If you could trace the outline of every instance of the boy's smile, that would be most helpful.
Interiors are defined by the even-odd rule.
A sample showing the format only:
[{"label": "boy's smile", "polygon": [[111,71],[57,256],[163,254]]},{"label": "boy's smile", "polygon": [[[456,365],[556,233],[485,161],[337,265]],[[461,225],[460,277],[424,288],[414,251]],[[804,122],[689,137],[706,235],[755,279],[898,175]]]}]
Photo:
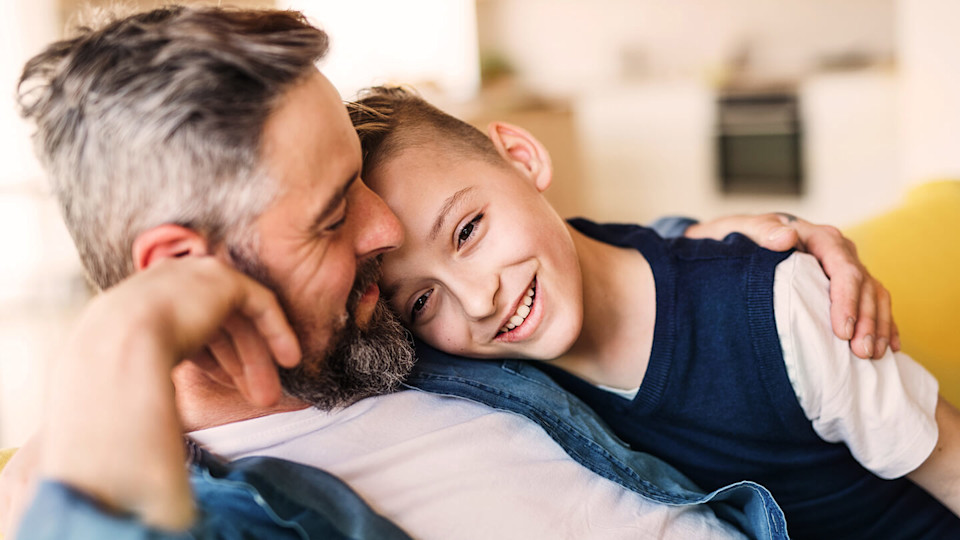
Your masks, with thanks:
[{"label": "boy's smile", "polygon": [[366,180],[399,218],[407,236],[401,248],[384,256],[382,289],[406,325],[421,339],[448,352],[476,357],[514,357],[552,360],[567,351],[578,338],[583,318],[581,275],[576,250],[567,226],[540,193],[549,183],[549,167],[535,161],[534,152],[519,152],[521,158],[499,163],[450,148],[438,141],[408,147],[365,173]]},{"label": "boy's smile", "polygon": [[496,339],[501,341],[510,342],[522,340],[528,337],[535,329],[542,317],[542,311],[536,301],[536,278],[516,302],[516,308],[500,329]]}]

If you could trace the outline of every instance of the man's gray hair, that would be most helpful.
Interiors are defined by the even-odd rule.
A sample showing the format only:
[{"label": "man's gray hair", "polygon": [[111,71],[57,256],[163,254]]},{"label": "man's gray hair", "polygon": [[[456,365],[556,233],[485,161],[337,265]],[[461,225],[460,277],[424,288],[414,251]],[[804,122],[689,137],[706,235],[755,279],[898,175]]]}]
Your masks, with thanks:
[{"label": "man's gray hair", "polygon": [[239,10],[174,6],[143,13],[81,29],[76,37],[54,43],[27,63],[18,86],[21,113],[36,124],[35,145],[90,279],[100,288],[108,288],[133,272],[132,243],[139,234],[161,224],[177,224],[203,233],[211,243],[239,241],[276,193],[276,183],[267,179],[261,161],[261,136],[267,119],[286,90],[316,71],[315,64],[327,51],[327,36],[295,11]]}]

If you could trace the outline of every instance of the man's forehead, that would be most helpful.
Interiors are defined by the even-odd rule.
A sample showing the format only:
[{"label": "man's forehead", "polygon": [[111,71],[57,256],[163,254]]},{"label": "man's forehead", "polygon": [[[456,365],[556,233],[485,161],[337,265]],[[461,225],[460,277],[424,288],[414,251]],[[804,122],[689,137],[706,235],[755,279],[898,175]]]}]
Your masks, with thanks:
[{"label": "man's forehead", "polygon": [[335,214],[351,181],[359,175],[361,164],[359,139],[353,129],[344,105],[335,89],[320,72],[316,71],[286,92],[264,126],[262,153],[263,164],[271,181],[276,183],[277,194],[270,208],[264,212],[261,222],[270,232],[294,231],[298,236],[313,231],[316,224]]},{"label": "man's forehead", "polygon": [[334,87],[320,72],[317,71],[286,92],[264,127],[263,154],[265,164],[273,177],[282,183],[310,176],[326,179],[336,184],[341,183],[348,169],[359,168],[360,156],[359,140],[351,124],[344,105]]}]

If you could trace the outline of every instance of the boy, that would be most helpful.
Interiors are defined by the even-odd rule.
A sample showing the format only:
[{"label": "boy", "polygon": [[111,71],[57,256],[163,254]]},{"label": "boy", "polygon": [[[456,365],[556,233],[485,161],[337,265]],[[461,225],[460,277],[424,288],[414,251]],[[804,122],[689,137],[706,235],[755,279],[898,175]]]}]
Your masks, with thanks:
[{"label": "boy", "polygon": [[[644,227],[561,220],[541,194],[551,183],[550,157],[541,144],[524,130],[502,123],[491,124],[487,137],[402,89],[372,89],[350,111],[364,148],[364,178],[403,222],[407,234],[402,248],[384,256],[383,291],[408,327],[421,340],[443,352],[477,358],[519,358],[545,361],[537,365],[594,409],[630,447],[662,456],[707,490],[749,478],[768,487],[781,505],[793,536],[816,538],[865,537],[944,538],[960,535],[960,453],[958,412],[937,396],[937,381],[908,357],[890,352],[876,363],[850,358],[847,344],[830,333],[827,282],[816,262],[807,255],[769,252],[736,234],[721,242],[680,239],[665,241]],[[941,502],[903,478],[906,474]]]}]

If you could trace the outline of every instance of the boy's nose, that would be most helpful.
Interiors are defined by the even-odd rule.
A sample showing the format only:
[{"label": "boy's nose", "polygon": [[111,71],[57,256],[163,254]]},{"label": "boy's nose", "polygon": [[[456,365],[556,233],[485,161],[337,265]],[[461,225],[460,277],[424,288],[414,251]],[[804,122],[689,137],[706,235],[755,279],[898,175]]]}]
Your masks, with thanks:
[{"label": "boy's nose", "polygon": [[457,280],[456,295],[459,299],[465,314],[472,320],[482,320],[496,314],[497,310],[496,296],[499,290],[499,277],[495,274],[485,274],[481,272],[476,272],[468,270]]},{"label": "boy's nose", "polygon": [[403,229],[398,219],[386,205],[381,198],[360,181],[356,187],[358,191],[354,202],[359,207],[356,213],[356,225],[358,229],[356,235],[356,250],[358,259],[377,255],[398,248],[403,242]]}]

